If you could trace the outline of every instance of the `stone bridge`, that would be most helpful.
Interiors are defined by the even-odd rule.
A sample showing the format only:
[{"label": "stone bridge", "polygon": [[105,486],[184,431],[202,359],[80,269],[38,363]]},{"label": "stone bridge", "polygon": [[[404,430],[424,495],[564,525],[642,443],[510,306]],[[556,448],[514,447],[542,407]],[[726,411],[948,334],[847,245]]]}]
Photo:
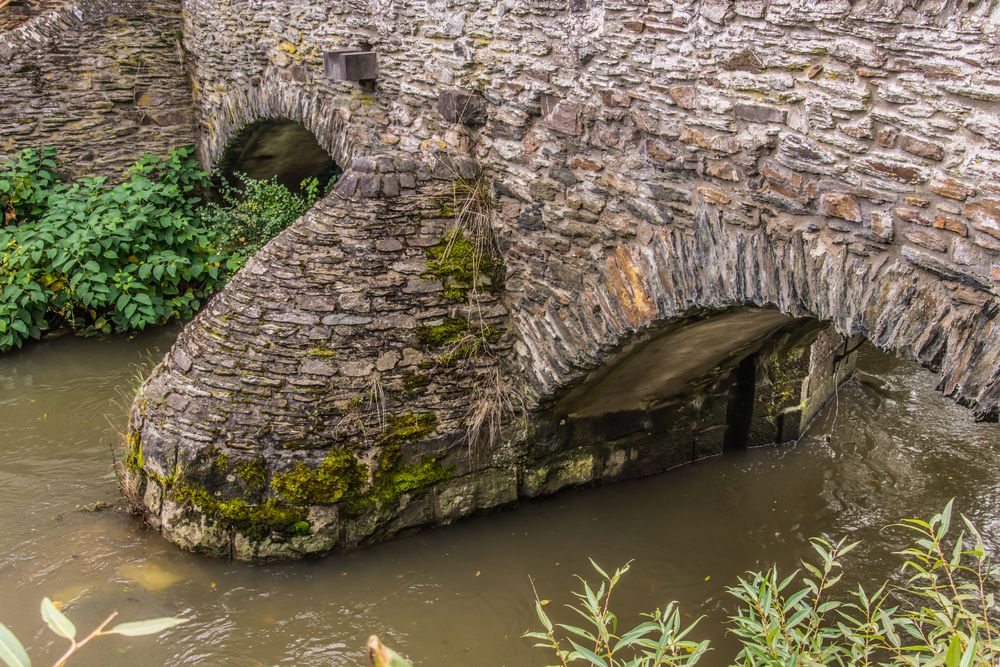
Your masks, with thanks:
[{"label": "stone bridge", "polygon": [[[648,474],[739,446],[794,440],[850,369],[853,349],[864,339],[937,372],[940,390],[993,421],[1000,410],[1000,333],[996,332],[1000,278],[1000,4],[994,0],[602,0],[230,2],[187,0],[174,10],[183,34],[175,75],[164,74],[154,93],[170,109],[178,79],[190,86],[192,103],[169,117],[182,128],[156,141],[184,142],[188,117],[205,166],[236,163],[248,153],[283,171],[303,156],[298,142],[281,143],[268,128],[300,126],[345,170],[333,192],[262,250],[180,335],[178,342],[141,388],[131,411],[126,487],[149,522],[182,547],[241,558],[291,557],[350,547],[578,484]],[[359,45],[373,50],[380,64],[377,81],[359,84],[332,80],[323,73],[322,52]],[[63,144],[60,126],[42,127],[29,108],[0,123],[30,125],[0,150],[46,137]],[[126,141],[113,136],[97,149],[124,158]],[[170,3],[140,4],[150,16],[169,12]],[[0,39],[24,38],[39,17]],[[137,28],[137,52],[157,42]],[[0,57],[20,57],[0,40]],[[134,89],[131,110],[150,89]]]}]

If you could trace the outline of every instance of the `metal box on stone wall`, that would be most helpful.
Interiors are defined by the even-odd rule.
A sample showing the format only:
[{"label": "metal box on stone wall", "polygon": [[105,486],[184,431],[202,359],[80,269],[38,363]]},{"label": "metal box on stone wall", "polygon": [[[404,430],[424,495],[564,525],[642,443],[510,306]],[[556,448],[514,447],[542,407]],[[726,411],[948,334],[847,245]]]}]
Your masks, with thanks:
[{"label": "metal box on stone wall", "polygon": [[377,61],[376,54],[368,49],[356,48],[333,51],[324,53],[324,66],[326,75],[334,80],[345,81],[360,81],[373,80],[377,78]]}]

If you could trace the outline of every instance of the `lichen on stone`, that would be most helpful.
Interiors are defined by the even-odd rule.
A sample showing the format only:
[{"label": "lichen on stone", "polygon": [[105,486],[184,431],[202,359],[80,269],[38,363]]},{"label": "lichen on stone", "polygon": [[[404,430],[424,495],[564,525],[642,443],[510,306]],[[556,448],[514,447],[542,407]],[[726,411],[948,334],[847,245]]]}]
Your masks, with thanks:
[{"label": "lichen on stone", "polygon": [[328,359],[334,357],[339,353],[336,350],[322,346],[316,346],[306,351],[306,356],[317,358],[324,358]]}]

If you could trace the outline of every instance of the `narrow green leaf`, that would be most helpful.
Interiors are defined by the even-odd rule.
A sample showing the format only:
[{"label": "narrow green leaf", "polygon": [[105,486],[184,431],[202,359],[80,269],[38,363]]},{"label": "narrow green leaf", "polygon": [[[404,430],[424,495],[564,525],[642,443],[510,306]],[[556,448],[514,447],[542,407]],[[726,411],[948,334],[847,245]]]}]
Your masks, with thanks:
[{"label": "narrow green leaf", "polygon": [[31,667],[31,662],[23,646],[13,633],[0,622],[0,657],[8,667]]},{"label": "narrow green leaf", "polygon": [[43,619],[50,629],[56,634],[67,639],[71,640],[75,639],[76,633],[76,629],[73,623],[60,611],[55,606],[50,599],[46,597],[41,604],[41,614]]},{"label": "narrow green leaf", "polygon": [[596,667],[607,667],[607,662],[592,651],[570,640],[569,643],[573,646],[575,653],[589,662]]},{"label": "narrow green leaf", "polygon": [[181,624],[187,622],[187,619],[174,618],[170,617],[162,617],[142,621],[130,622],[119,624],[110,629],[108,632],[130,637],[157,634],[163,631]]}]

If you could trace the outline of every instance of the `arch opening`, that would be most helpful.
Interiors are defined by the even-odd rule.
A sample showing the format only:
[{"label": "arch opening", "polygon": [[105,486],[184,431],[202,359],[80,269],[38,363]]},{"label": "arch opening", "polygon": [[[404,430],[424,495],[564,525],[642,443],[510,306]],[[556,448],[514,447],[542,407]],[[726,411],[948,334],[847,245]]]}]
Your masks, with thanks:
[{"label": "arch opening", "polygon": [[292,192],[299,191],[304,180],[316,178],[322,190],[342,170],[326,149],[322,147],[315,135],[298,122],[280,118],[267,118],[256,121],[239,132],[228,144],[218,164],[218,171],[231,183],[239,182],[234,176],[240,173],[257,180],[269,180],[273,178]]},{"label": "arch opening", "polygon": [[651,326],[605,358],[604,362],[549,404],[541,421],[539,452],[551,452],[545,465],[564,470],[574,468],[565,462],[586,455],[588,478],[562,481],[560,485],[647,475],[733,450],[798,440],[840,384],[853,375],[857,339],[840,336],[829,322],[788,316],[772,308],[740,307],[702,312]]}]

